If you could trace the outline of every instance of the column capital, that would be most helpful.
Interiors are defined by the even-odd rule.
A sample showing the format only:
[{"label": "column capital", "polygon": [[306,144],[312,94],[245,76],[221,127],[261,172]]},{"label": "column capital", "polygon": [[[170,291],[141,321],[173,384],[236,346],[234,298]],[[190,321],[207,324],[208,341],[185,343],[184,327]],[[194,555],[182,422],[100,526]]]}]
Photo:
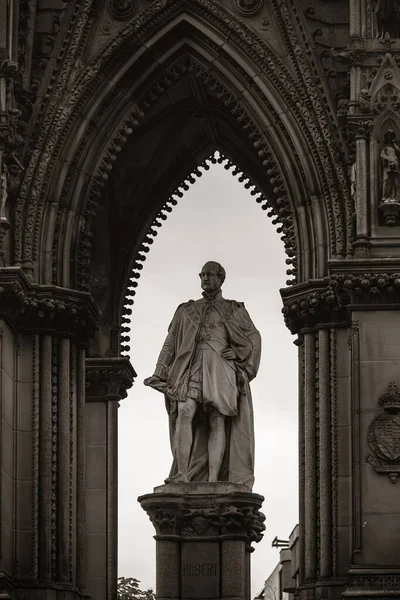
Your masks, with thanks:
[{"label": "column capital", "polygon": [[330,284],[330,278],[314,279],[306,283],[281,290],[282,299],[284,304],[282,311],[286,325],[293,334],[299,333],[305,329],[309,329],[324,324],[339,324],[347,321],[348,317],[345,307],[339,300],[334,289]]},{"label": "column capital", "polygon": [[215,484],[176,484],[161,486],[156,493],[141,496],[138,500],[154,525],[157,536],[177,536],[183,538],[215,538],[223,536],[223,538],[243,539],[249,542],[259,542],[263,536],[265,516],[260,510],[264,498],[260,495],[244,491],[237,491],[243,486],[227,483],[219,482]]},{"label": "column capital", "polygon": [[21,333],[42,333],[57,334],[75,338],[82,343],[87,343],[96,330],[99,313],[99,309],[91,294],[70,289],[49,285],[41,286],[30,282],[20,267],[0,269],[0,317],[5,318],[13,329]]},{"label": "column capital", "polygon": [[87,358],[85,363],[86,375],[86,401],[121,400],[127,396],[127,390],[131,388],[136,377],[136,373],[128,357],[108,357],[104,358]]}]

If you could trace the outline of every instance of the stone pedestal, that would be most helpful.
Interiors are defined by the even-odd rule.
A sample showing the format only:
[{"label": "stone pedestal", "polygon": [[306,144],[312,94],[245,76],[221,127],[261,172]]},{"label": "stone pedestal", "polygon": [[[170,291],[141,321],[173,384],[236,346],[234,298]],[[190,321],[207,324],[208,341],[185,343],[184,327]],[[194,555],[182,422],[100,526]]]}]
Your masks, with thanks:
[{"label": "stone pedestal", "polygon": [[239,485],[219,482],[209,483],[168,484],[154,489],[154,493],[141,496],[138,500],[149,516],[155,528],[157,573],[156,578],[156,590],[158,600],[215,600],[219,599],[234,600],[250,600],[250,554],[253,549],[250,543],[261,541],[265,517],[259,510],[264,499],[261,495],[251,493],[244,487]]}]

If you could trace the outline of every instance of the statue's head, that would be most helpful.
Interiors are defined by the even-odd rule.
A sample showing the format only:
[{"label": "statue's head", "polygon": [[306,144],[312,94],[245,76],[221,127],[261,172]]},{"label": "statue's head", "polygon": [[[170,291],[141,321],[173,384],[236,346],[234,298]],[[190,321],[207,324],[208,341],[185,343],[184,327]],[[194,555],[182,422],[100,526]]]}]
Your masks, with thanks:
[{"label": "statue's head", "polygon": [[214,292],[220,289],[225,279],[226,275],[225,269],[218,263],[213,261],[208,261],[203,267],[199,275],[201,280],[201,285],[202,289],[206,292]]}]

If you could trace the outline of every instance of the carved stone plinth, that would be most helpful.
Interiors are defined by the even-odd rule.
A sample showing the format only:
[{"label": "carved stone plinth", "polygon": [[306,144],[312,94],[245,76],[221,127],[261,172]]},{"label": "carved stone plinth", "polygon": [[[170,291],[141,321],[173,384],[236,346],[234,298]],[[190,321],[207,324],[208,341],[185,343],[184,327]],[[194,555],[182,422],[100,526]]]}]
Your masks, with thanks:
[{"label": "carved stone plinth", "polygon": [[248,492],[240,485],[219,482],[208,483],[169,484],[155,488],[154,493],[141,496],[138,500],[151,519],[156,531],[156,590],[158,600],[188,600],[203,599],[250,600],[250,554],[253,550],[250,543],[261,541],[263,534],[265,517],[259,510],[264,499],[262,496]]}]

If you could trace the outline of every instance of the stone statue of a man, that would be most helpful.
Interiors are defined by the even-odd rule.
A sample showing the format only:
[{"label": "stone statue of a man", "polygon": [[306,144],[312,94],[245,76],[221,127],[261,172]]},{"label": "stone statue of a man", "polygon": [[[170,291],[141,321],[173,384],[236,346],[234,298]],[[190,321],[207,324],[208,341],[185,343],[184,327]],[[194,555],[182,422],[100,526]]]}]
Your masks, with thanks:
[{"label": "stone statue of a man", "polygon": [[196,301],[191,300],[179,306],[169,327],[168,334],[158,359],[154,375],[146,379],[144,383],[165,394],[166,404],[170,422],[171,447],[174,459],[168,482],[227,481],[244,485],[251,489],[254,481],[254,434],[252,401],[249,383],[257,374],[261,351],[261,338],[242,303],[224,299],[220,290],[225,278],[225,271],[221,265],[215,262],[208,262],[203,266],[200,276],[203,298]]},{"label": "stone statue of a man", "polygon": [[400,202],[400,148],[396,140],[396,134],[394,130],[388,129],[385,134],[385,144],[380,153],[381,167],[381,174],[382,202]]}]

